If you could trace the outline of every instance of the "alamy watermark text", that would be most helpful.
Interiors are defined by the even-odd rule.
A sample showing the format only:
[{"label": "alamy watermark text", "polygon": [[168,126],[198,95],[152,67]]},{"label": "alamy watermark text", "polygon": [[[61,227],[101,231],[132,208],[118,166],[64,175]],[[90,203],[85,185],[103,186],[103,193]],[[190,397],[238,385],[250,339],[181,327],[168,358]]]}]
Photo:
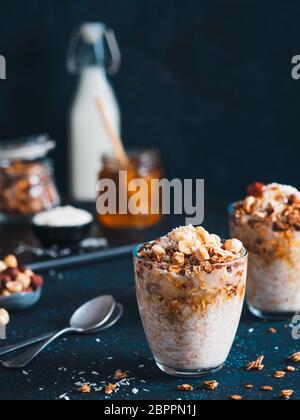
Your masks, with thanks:
[{"label": "alamy watermark text", "polygon": [[4,56],[0,55],[0,80],[5,80],[6,78],[6,60]]}]

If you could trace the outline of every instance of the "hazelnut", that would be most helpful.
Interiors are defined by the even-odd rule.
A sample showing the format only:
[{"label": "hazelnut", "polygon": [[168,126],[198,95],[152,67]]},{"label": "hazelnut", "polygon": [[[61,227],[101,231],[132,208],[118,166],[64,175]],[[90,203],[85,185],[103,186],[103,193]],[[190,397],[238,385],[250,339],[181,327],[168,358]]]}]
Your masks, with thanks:
[{"label": "hazelnut", "polygon": [[226,251],[227,251],[231,252],[235,254],[239,254],[241,251],[243,247],[243,243],[240,240],[236,239],[231,239],[226,241],[224,246]]},{"label": "hazelnut", "polygon": [[1,273],[6,270],[7,267],[5,263],[3,263],[5,262],[1,260],[0,263],[0,273]]},{"label": "hazelnut", "polygon": [[159,257],[164,257],[166,254],[166,252],[164,248],[163,248],[159,245],[154,245],[152,249],[155,255]]},{"label": "hazelnut", "polygon": [[11,293],[7,290],[3,290],[1,294],[2,297],[7,297],[11,296]]},{"label": "hazelnut", "polygon": [[8,255],[10,256],[5,257],[3,261],[5,265],[9,268],[17,268],[18,266],[17,258],[13,255]]},{"label": "hazelnut", "polygon": [[15,293],[19,293],[23,291],[23,284],[21,282],[17,281],[11,281],[6,284],[6,287],[8,291],[14,294]]},{"label": "hazelnut", "polygon": [[9,323],[10,319],[8,312],[4,309],[0,309],[0,326],[5,326]]},{"label": "hazelnut", "polygon": [[200,247],[202,245],[200,241],[196,239],[192,241],[190,241],[184,240],[179,242],[178,246],[178,250],[182,253],[186,255],[191,255],[197,251]]},{"label": "hazelnut", "polygon": [[210,255],[208,251],[207,250],[204,245],[201,245],[197,251],[196,251],[195,255],[196,257],[199,261],[208,260],[210,259]]},{"label": "hazelnut", "polygon": [[22,285],[24,290],[28,289],[30,287],[31,283],[31,279],[28,275],[21,273],[19,273],[16,278],[15,280],[18,282],[20,282]]},{"label": "hazelnut", "polygon": [[202,226],[200,226],[196,228],[196,232],[198,239],[202,241],[203,243],[207,243],[209,239],[210,235]]},{"label": "hazelnut", "polygon": [[256,203],[256,198],[253,196],[249,196],[244,200],[243,204],[243,208],[247,214],[250,214],[252,211]]}]

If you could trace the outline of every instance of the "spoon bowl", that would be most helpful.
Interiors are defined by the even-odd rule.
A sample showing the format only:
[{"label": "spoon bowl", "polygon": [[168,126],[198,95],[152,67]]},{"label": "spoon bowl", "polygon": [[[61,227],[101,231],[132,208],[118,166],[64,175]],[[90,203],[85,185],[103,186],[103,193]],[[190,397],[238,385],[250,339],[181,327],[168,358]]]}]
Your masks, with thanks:
[{"label": "spoon bowl", "polygon": [[97,329],[102,325],[106,323],[113,313],[116,306],[116,302],[112,296],[101,296],[90,301],[80,307],[73,315],[70,321],[70,326],[75,329],[79,329],[83,331],[83,332]]}]

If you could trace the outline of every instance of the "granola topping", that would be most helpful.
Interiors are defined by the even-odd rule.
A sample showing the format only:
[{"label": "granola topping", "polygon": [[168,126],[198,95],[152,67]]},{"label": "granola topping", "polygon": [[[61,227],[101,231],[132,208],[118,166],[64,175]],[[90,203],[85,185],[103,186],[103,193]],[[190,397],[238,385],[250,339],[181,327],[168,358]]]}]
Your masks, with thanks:
[{"label": "granola topping", "polygon": [[155,263],[161,263],[162,267],[171,272],[177,272],[182,274],[186,272],[190,273],[199,271],[212,272],[218,264],[230,263],[240,259],[245,255],[245,251],[242,242],[237,239],[231,239],[223,242],[219,236],[209,233],[202,227],[185,226],[175,229],[167,235],[151,243],[146,244],[139,251],[139,256]]},{"label": "granola topping", "polygon": [[274,231],[278,232],[293,231],[300,231],[300,192],[296,189],[292,187],[275,183],[267,185],[259,183],[254,183],[248,187],[248,192],[246,198],[235,205],[234,212],[234,218],[239,219],[242,224],[248,224],[255,227],[257,223],[266,223],[271,225]]}]

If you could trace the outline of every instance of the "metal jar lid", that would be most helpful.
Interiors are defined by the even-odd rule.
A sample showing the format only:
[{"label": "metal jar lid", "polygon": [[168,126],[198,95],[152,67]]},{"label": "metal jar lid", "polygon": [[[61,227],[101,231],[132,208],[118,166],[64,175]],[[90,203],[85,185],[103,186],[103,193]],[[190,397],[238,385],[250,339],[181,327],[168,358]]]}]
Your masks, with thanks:
[{"label": "metal jar lid", "polygon": [[0,165],[6,164],[12,161],[26,161],[26,160],[30,161],[44,158],[48,153],[56,147],[56,142],[50,139],[48,135],[42,134],[17,140],[7,141],[0,142]]}]

